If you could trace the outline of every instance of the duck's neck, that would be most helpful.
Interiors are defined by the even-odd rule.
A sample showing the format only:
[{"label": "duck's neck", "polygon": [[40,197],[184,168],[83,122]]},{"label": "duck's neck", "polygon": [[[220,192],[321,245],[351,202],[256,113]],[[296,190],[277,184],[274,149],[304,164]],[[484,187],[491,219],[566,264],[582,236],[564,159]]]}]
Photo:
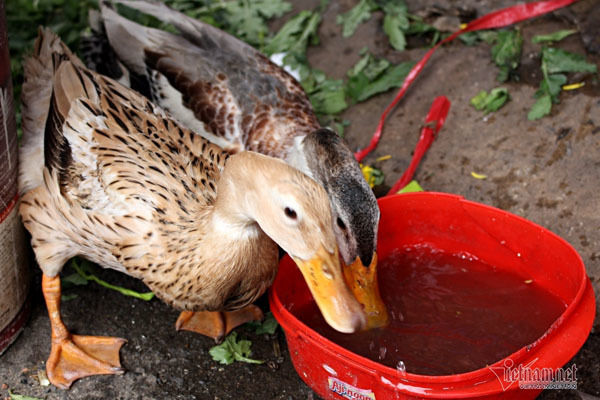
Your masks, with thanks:
[{"label": "duck's neck", "polygon": [[291,166],[301,171],[310,177],[314,179],[313,173],[309,167],[307,159],[305,154],[304,141],[307,135],[302,135],[300,136],[295,136],[293,140],[293,145],[289,148],[285,158],[285,162]]}]

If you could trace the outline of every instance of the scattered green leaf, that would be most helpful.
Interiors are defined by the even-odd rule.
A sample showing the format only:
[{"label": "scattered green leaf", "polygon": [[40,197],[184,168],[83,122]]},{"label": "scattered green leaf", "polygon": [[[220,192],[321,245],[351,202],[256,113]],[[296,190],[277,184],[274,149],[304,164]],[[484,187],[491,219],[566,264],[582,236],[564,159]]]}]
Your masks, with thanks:
[{"label": "scattered green leaf", "polygon": [[410,23],[408,17],[408,13],[406,5],[403,0],[388,0],[381,6],[385,14],[383,24],[383,29],[389,38],[391,46],[396,50],[403,51],[406,47],[405,31],[409,28]]},{"label": "scattered green leaf", "polygon": [[318,44],[318,38],[317,31],[321,18],[319,12],[307,11],[302,11],[289,20],[277,33],[271,40],[264,50],[269,55],[276,53],[287,53],[295,56],[300,59],[304,59],[307,47],[309,43],[313,45]]},{"label": "scattered green leaf", "polygon": [[459,36],[459,39],[468,46],[472,46],[482,41],[487,43],[492,44],[496,42],[498,38],[498,32],[494,30],[484,30],[480,31],[473,31],[464,33]]},{"label": "scattered green leaf", "polygon": [[557,42],[577,32],[576,30],[560,30],[550,34],[541,35],[537,35],[533,37],[532,42],[534,43],[553,42]]},{"label": "scattered green leaf", "polygon": [[247,340],[237,340],[237,332],[234,331],[226,337],[223,343],[215,346],[210,349],[209,352],[214,360],[219,362],[222,364],[230,364],[236,361],[258,364],[264,363],[264,361],[249,358],[251,355],[251,341]]},{"label": "scattered green leaf", "polygon": [[89,281],[93,281],[104,287],[117,291],[122,294],[128,296],[137,298],[142,300],[149,301],[154,297],[154,293],[150,292],[142,293],[118,286],[110,284],[102,280],[96,276],[90,273],[87,273],[83,270],[89,268],[87,267],[88,263],[84,260],[82,261],[81,266],[77,263],[76,259],[72,259],[70,264],[77,272],[79,274],[84,278]]},{"label": "scattered green leaf", "polygon": [[65,277],[61,278],[61,282],[63,285],[63,287],[70,285],[77,286],[81,286],[86,285],[88,284],[88,280],[83,277],[83,276],[76,272],[74,273],[69,275]]},{"label": "scattered green leaf", "polygon": [[584,72],[597,73],[597,67],[595,64],[586,62],[584,56],[566,51],[558,48],[547,47],[542,50],[542,63],[545,67],[547,72],[551,74],[563,72]]},{"label": "scattered green leaf", "polygon": [[44,400],[39,398],[29,396],[16,394],[14,393],[9,389],[8,392],[11,400]]},{"label": "scattered green leaf", "polygon": [[371,0],[360,0],[359,3],[346,13],[337,16],[336,23],[342,25],[342,33],[343,37],[348,37],[352,35],[360,24],[371,18],[371,12],[375,10],[378,6]]},{"label": "scattered green leaf", "polygon": [[65,294],[61,295],[61,300],[62,302],[66,302],[77,298],[78,296],[78,295],[74,293],[72,294]]},{"label": "scattered green leaf", "polygon": [[424,191],[424,190],[419,184],[416,180],[413,180],[410,182],[396,193],[400,194],[405,193],[419,192]]},{"label": "scattered green leaf", "polygon": [[336,114],[346,109],[348,105],[345,100],[345,95],[344,82],[340,80],[326,78],[317,80],[318,83],[308,95],[314,109],[317,114]]},{"label": "scattered green leaf", "polygon": [[255,334],[267,334],[271,335],[274,334],[279,324],[271,312],[265,313],[265,317],[262,322],[256,321],[252,321],[245,324],[254,329]]},{"label": "scattered green leaf", "polygon": [[549,94],[545,94],[540,96],[534,104],[528,114],[528,120],[535,120],[541,118],[546,115],[550,113],[552,105],[552,101]]},{"label": "scattered green leaf", "polygon": [[562,73],[575,72],[582,72],[597,73],[597,65],[586,62],[584,57],[578,54],[568,52],[561,49],[549,47],[542,47],[541,66],[543,77],[538,90],[535,95],[536,101],[528,114],[528,120],[535,120],[543,117],[551,112],[552,104],[559,102],[559,95],[563,86],[567,83],[567,76]]},{"label": "scattered green leaf", "polygon": [[499,82],[503,82],[507,81],[519,65],[523,40],[522,36],[519,30],[507,30],[498,32],[496,43],[492,48],[492,58],[494,62],[499,68],[499,73],[497,79]]},{"label": "scattered green leaf", "polygon": [[371,54],[367,53],[348,71],[349,79],[346,86],[346,92],[351,99],[355,102],[360,102],[365,100],[376,94],[386,91],[394,87],[400,87],[414,64],[413,62],[407,62],[392,66],[387,60],[374,58]]},{"label": "scattered green leaf", "polygon": [[484,90],[480,91],[477,95],[470,100],[470,103],[478,110],[487,113],[496,111],[504,105],[509,98],[508,89],[499,87],[491,90],[489,94]]},{"label": "scattered green leaf", "polygon": [[369,165],[360,164],[361,169],[364,177],[366,181],[369,185],[372,188],[383,183],[384,179],[384,172],[379,169]]}]

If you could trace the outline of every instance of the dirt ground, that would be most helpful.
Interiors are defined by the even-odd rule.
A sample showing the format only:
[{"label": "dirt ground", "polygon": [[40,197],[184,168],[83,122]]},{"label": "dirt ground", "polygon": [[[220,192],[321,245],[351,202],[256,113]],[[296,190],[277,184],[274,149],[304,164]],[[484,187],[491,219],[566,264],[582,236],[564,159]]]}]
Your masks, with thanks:
[{"label": "dirt ground", "polygon": [[[561,42],[560,47],[582,54],[597,63],[600,35],[592,33],[588,21],[600,21],[600,3],[596,0],[582,0],[569,8],[519,25],[525,38],[519,82],[506,84],[512,99],[500,111],[486,118],[469,105],[469,99],[481,90],[496,87],[496,68],[491,61],[489,45],[483,43],[470,47],[458,41],[437,51],[423,73],[388,119],[383,138],[377,150],[365,161],[372,164],[378,156],[391,154],[393,159],[376,163],[386,174],[385,184],[375,190],[383,195],[408,165],[423,120],[434,98],[444,94],[453,102],[446,124],[418,169],[416,177],[426,190],[453,193],[518,214],[551,230],[570,242],[581,255],[594,286],[598,303],[600,298],[600,199],[597,194],[600,176],[600,86],[597,80],[588,80],[585,89],[562,93],[560,104],[553,106],[552,115],[533,122],[526,119],[540,78],[538,53],[541,47],[530,43],[534,35],[574,27],[581,31]],[[77,381],[68,391],[41,386],[36,378],[38,370],[42,370],[50,348],[50,328],[41,294],[39,272],[35,271],[32,294],[32,316],[20,337],[0,359],[0,398],[8,396],[7,387],[16,393],[47,399],[309,399],[318,398],[299,378],[290,361],[283,333],[279,331],[274,337],[257,336],[246,328],[240,328],[240,335],[253,340],[253,357],[270,361],[262,365],[235,363],[226,367],[212,360],[207,351],[214,343],[209,339],[187,332],[176,332],[173,327],[178,313],[157,300],[146,302],[121,295],[95,285],[69,289],[79,297],[63,303],[63,319],[74,333],[109,335],[128,338],[120,356],[127,372],[120,376],[98,376]],[[320,29],[321,45],[308,49],[311,64],[340,79],[359,58],[359,50],[366,45],[376,56],[384,56],[393,62],[419,59],[425,52],[420,43],[409,41],[415,48],[401,53],[391,49],[381,28],[382,15],[377,13],[350,38],[343,39],[334,16],[348,10],[354,2],[350,0],[331,0]],[[586,394],[600,397],[600,320],[596,318],[595,327],[587,342],[571,362],[578,366],[578,391],[544,391],[540,399],[579,399]],[[352,149],[366,146],[383,110],[396,94],[392,91],[351,107],[342,116],[352,122],[344,134]],[[449,16],[459,7],[475,9],[479,15],[515,3],[508,0],[469,0],[444,2],[408,0],[409,10],[415,12],[437,4],[445,4]],[[141,283],[118,273],[106,271],[101,274],[104,279],[135,289],[144,290]],[[319,1],[294,1],[294,12],[315,7]],[[486,174],[488,179],[479,180],[472,177],[471,172]],[[282,359],[276,356],[277,343],[281,347]],[[283,23],[284,18],[273,25],[275,29]]]}]

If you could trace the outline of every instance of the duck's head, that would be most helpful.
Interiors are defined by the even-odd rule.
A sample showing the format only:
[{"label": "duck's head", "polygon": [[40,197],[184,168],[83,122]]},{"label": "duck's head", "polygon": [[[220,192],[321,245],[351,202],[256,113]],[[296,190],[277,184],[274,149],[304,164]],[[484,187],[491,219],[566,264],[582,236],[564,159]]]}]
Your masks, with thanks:
[{"label": "duck's head", "polygon": [[329,129],[319,129],[307,135],[302,143],[307,166],[315,180],[323,185],[329,196],[333,217],[333,227],[341,254],[346,264],[353,264],[358,257],[364,266],[369,266],[372,262],[376,248],[377,232],[380,214],[376,199],[371,189],[367,183],[354,156],[341,137]]},{"label": "duck's head", "polygon": [[363,309],[346,284],[340,261],[336,239],[332,225],[332,216],[328,196],[324,189],[311,178],[280,160],[254,153],[246,152],[231,156],[228,163],[235,162],[241,157],[251,159],[252,167],[252,183],[260,186],[252,195],[248,194],[246,200],[254,205],[247,208],[253,209],[252,217],[264,232],[292,257],[300,269],[315,300],[328,324],[340,332],[351,333],[365,327],[366,319]]},{"label": "duck's head", "polygon": [[307,135],[302,142],[302,152],[306,163],[304,167],[309,170],[315,180],[321,183],[328,193],[333,217],[332,222],[340,252],[346,265],[344,272],[347,282],[355,297],[362,305],[367,317],[367,329],[385,326],[388,322],[388,314],[379,292],[376,269],[377,258],[376,251],[378,226],[380,213],[375,196],[367,183],[353,154],[341,138],[333,131],[326,129],[319,129]]}]

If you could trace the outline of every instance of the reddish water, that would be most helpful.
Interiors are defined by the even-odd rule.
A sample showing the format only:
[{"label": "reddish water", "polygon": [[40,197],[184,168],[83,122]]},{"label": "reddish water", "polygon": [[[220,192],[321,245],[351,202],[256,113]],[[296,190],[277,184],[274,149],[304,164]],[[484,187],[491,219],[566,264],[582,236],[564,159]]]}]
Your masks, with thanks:
[{"label": "reddish water", "polygon": [[481,368],[498,361],[539,338],[567,307],[561,301],[528,280],[485,264],[471,257],[447,254],[431,248],[406,248],[379,262],[378,270],[381,293],[390,313],[391,323],[385,328],[348,335],[335,331],[326,324],[314,302],[293,310],[299,319],[324,336],[353,352],[391,367],[417,374],[430,375],[444,375],[462,373]]}]

